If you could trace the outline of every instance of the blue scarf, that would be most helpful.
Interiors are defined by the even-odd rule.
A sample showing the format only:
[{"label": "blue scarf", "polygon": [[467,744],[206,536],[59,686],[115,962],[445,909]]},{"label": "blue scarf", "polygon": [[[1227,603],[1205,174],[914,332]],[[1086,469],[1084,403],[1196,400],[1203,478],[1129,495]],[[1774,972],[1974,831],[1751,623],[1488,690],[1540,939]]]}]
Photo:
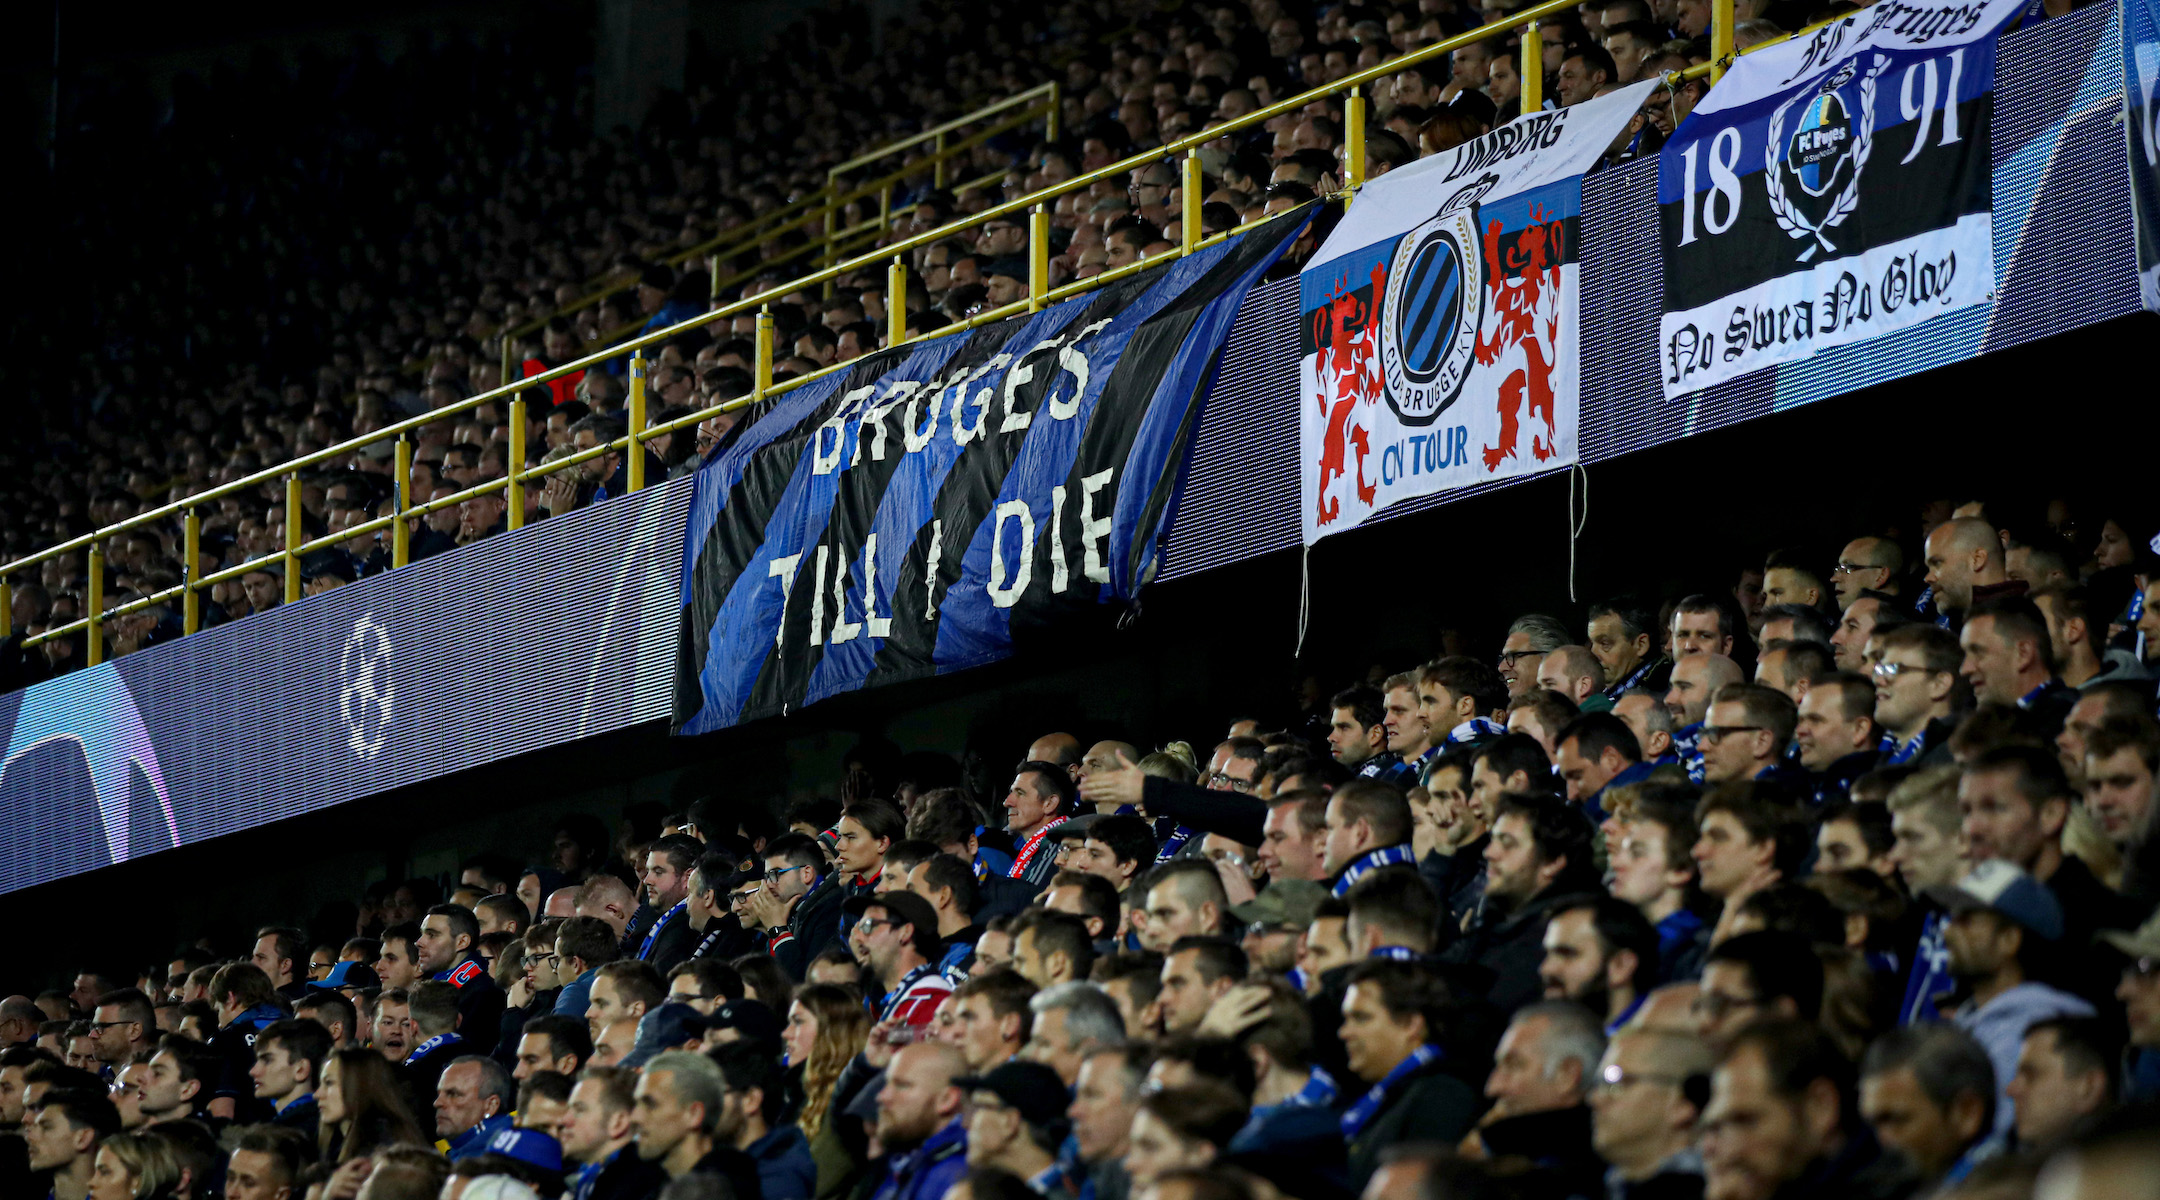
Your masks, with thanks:
[{"label": "blue scarf", "polygon": [[1504,736],[1506,730],[1488,718],[1475,717],[1456,726],[1446,735],[1446,741],[1450,744],[1465,744]]},{"label": "blue scarf", "polygon": [[638,957],[642,960],[648,959],[652,951],[656,939],[669,924],[685,912],[688,899],[677,903],[658,918],[642,941]]},{"label": "blue scarf", "polygon": [[1155,861],[1158,865],[1170,861],[1195,835],[1195,831],[1181,824],[1175,826],[1171,833],[1164,841]]},{"label": "blue scarf", "polygon": [[403,1061],[403,1065],[409,1066],[427,1054],[441,1046],[461,1041],[461,1036],[453,1032],[431,1037],[412,1050]]},{"label": "blue scarf", "polygon": [[1921,752],[1926,734],[1925,727],[1922,732],[1888,753],[1884,765],[1893,766],[1902,765],[1918,757]]},{"label": "blue scarf", "polygon": [[1652,671],[1660,660],[1654,658],[1645,662],[1627,677],[1604,691],[1606,697],[1615,701],[1626,692],[1640,685]]},{"label": "blue scarf", "polygon": [[2016,705],[2019,709],[2030,709],[2033,703],[2054,689],[2057,685],[2057,681],[2053,677],[2029,691],[2017,700]]},{"label": "blue scarf", "polygon": [[1703,782],[1703,762],[1700,745],[1703,722],[1697,721],[1674,731],[1672,735],[1673,747],[1691,782],[1699,784]]},{"label": "blue scarf", "polygon": [[1408,947],[1396,946],[1381,946],[1372,950],[1368,956],[1368,960],[1379,960],[1409,962],[1424,962],[1427,956]]},{"label": "blue scarf", "polygon": [[1364,876],[1377,868],[1397,864],[1410,864],[1414,862],[1414,852],[1409,844],[1398,844],[1373,851],[1354,861],[1346,868],[1331,892],[1334,897],[1341,898]]},{"label": "blue scarf", "polygon": [[1302,968],[1294,967],[1286,973],[1285,978],[1292,988],[1300,995],[1304,995],[1308,989],[1309,978]]},{"label": "blue scarf", "polygon": [[1428,1043],[1419,1047],[1389,1071],[1387,1075],[1346,1111],[1339,1120],[1345,1140],[1354,1139],[1367,1124],[1377,1116],[1392,1090],[1444,1056],[1439,1045]]}]

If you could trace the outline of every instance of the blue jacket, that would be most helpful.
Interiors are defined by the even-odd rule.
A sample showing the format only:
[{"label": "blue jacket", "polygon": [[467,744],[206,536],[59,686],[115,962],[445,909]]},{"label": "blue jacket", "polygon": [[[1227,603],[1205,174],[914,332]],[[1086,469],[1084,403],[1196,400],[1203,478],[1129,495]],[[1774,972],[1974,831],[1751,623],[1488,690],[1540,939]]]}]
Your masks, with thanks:
[{"label": "blue jacket", "polygon": [[965,1129],[961,1119],[956,1117],[915,1149],[894,1155],[889,1159],[887,1176],[875,1191],[872,1200],[940,1200],[951,1186],[967,1176]]},{"label": "blue jacket", "polygon": [[552,1011],[556,1014],[582,1018],[586,1016],[590,1000],[590,992],[597,975],[598,968],[591,968],[561,988]]},{"label": "blue jacket", "polygon": [[797,1125],[787,1124],[775,1128],[747,1148],[747,1153],[755,1161],[764,1200],[810,1200],[816,1189],[817,1168],[807,1138]]},{"label": "blue jacket", "polygon": [[447,1156],[452,1161],[486,1152],[490,1141],[497,1133],[514,1128],[514,1119],[510,1113],[501,1113],[495,1116],[486,1118],[459,1136],[438,1142]]}]

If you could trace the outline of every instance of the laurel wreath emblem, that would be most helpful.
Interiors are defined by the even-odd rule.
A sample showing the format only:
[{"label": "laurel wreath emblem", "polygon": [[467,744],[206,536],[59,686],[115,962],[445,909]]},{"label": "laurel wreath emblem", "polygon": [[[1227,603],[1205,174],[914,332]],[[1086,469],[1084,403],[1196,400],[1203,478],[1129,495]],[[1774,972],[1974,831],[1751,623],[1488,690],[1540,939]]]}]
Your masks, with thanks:
[{"label": "laurel wreath emblem", "polygon": [[1838,248],[1825,231],[1842,223],[1857,209],[1859,180],[1873,147],[1873,115],[1878,78],[1891,65],[1889,56],[1877,54],[1860,87],[1862,113],[1852,150],[1853,174],[1820,222],[1811,223],[1787,197],[1779,155],[1784,147],[1783,131],[1789,109],[1808,92],[1797,92],[1775,110],[1768,128],[1765,149],[1765,176],[1767,196],[1775,220],[1793,239],[1814,239],[1796,258],[1805,263],[1819,250],[1835,252]]}]

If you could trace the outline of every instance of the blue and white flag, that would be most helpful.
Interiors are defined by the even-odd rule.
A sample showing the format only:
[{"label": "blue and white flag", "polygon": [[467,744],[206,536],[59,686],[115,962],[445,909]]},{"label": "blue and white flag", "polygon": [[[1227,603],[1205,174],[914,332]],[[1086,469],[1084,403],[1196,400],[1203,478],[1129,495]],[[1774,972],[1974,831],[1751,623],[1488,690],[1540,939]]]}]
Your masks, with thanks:
[{"label": "blue and white flag", "polygon": [[2160,313],[2160,0],[2123,0],[2122,33],[2125,77],[2126,129],[2141,297],[2145,308]]},{"label": "blue and white flag", "polygon": [[674,728],[697,734],[793,709],[839,693],[988,664],[1092,614],[1119,612],[1156,573],[1159,542],[1199,408],[1241,300],[1309,221],[1298,215],[1036,313],[882,352],[779,397],[697,473],[685,541]]},{"label": "blue and white flag", "polygon": [[1673,399],[1760,369],[1875,337],[1991,300],[1995,291],[1990,134],[1997,33],[2019,13],[2023,0],[1882,0],[1808,34],[1740,57],[1682,123],[1661,152],[1658,187],[1666,290],[1659,342],[1664,392]]}]

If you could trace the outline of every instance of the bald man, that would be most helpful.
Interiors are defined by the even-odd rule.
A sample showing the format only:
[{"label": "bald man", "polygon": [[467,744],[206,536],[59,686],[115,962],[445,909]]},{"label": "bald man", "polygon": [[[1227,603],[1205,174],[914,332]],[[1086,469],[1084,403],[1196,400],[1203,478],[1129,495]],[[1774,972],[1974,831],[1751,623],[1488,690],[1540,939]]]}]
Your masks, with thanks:
[{"label": "bald man", "polygon": [[1077,783],[1082,759],[1081,744],[1075,735],[1059,732],[1041,736],[1029,747],[1025,761],[1053,763],[1064,768]]},{"label": "bald man", "polygon": [[1943,523],[1930,532],[1925,543],[1926,583],[1933,588],[1933,603],[1938,611],[1958,624],[1977,599],[1995,595],[2023,593],[2024,585],[2009,579],[2003,548],[1997,531],[1985,520],[1966,516]]},{"label": "bald man", "polygon": [[1849,608],[1864,590],[1893,595],[1898,591],[1898,577],[1903,568],[1903,552],[1894,541],[1878,537],[1860,537],[1849,542],[1840,553],[1832,575],[1832,583],[1841,610]]},{"label": "bald man", "polygon": [[[1121,769],[1125,763],[1136,763],[1144,754],[1131,743],[1107,740],[1094,744],[1081,759],[1074,774],[1075,784],[1083,784],[1091,774]],[[1099,812],[1115,814],[1121,806],[1115,803],[1094,805]],[[1042,749],[1042,743],[1038,742],[1035,749]]]},{"label": "bald man", "polygon": [[1665,706],[1674,726],[1672,737],[1673,748],[1686,768],[1692,781],[1703,782],[1703,762],[1700,745],[1701,727],[1714,694],[1728,684],[1742,682],[1744,677],[1735,660],[1721,654],[1692,654],[1676,660],[1665,699]]}]

